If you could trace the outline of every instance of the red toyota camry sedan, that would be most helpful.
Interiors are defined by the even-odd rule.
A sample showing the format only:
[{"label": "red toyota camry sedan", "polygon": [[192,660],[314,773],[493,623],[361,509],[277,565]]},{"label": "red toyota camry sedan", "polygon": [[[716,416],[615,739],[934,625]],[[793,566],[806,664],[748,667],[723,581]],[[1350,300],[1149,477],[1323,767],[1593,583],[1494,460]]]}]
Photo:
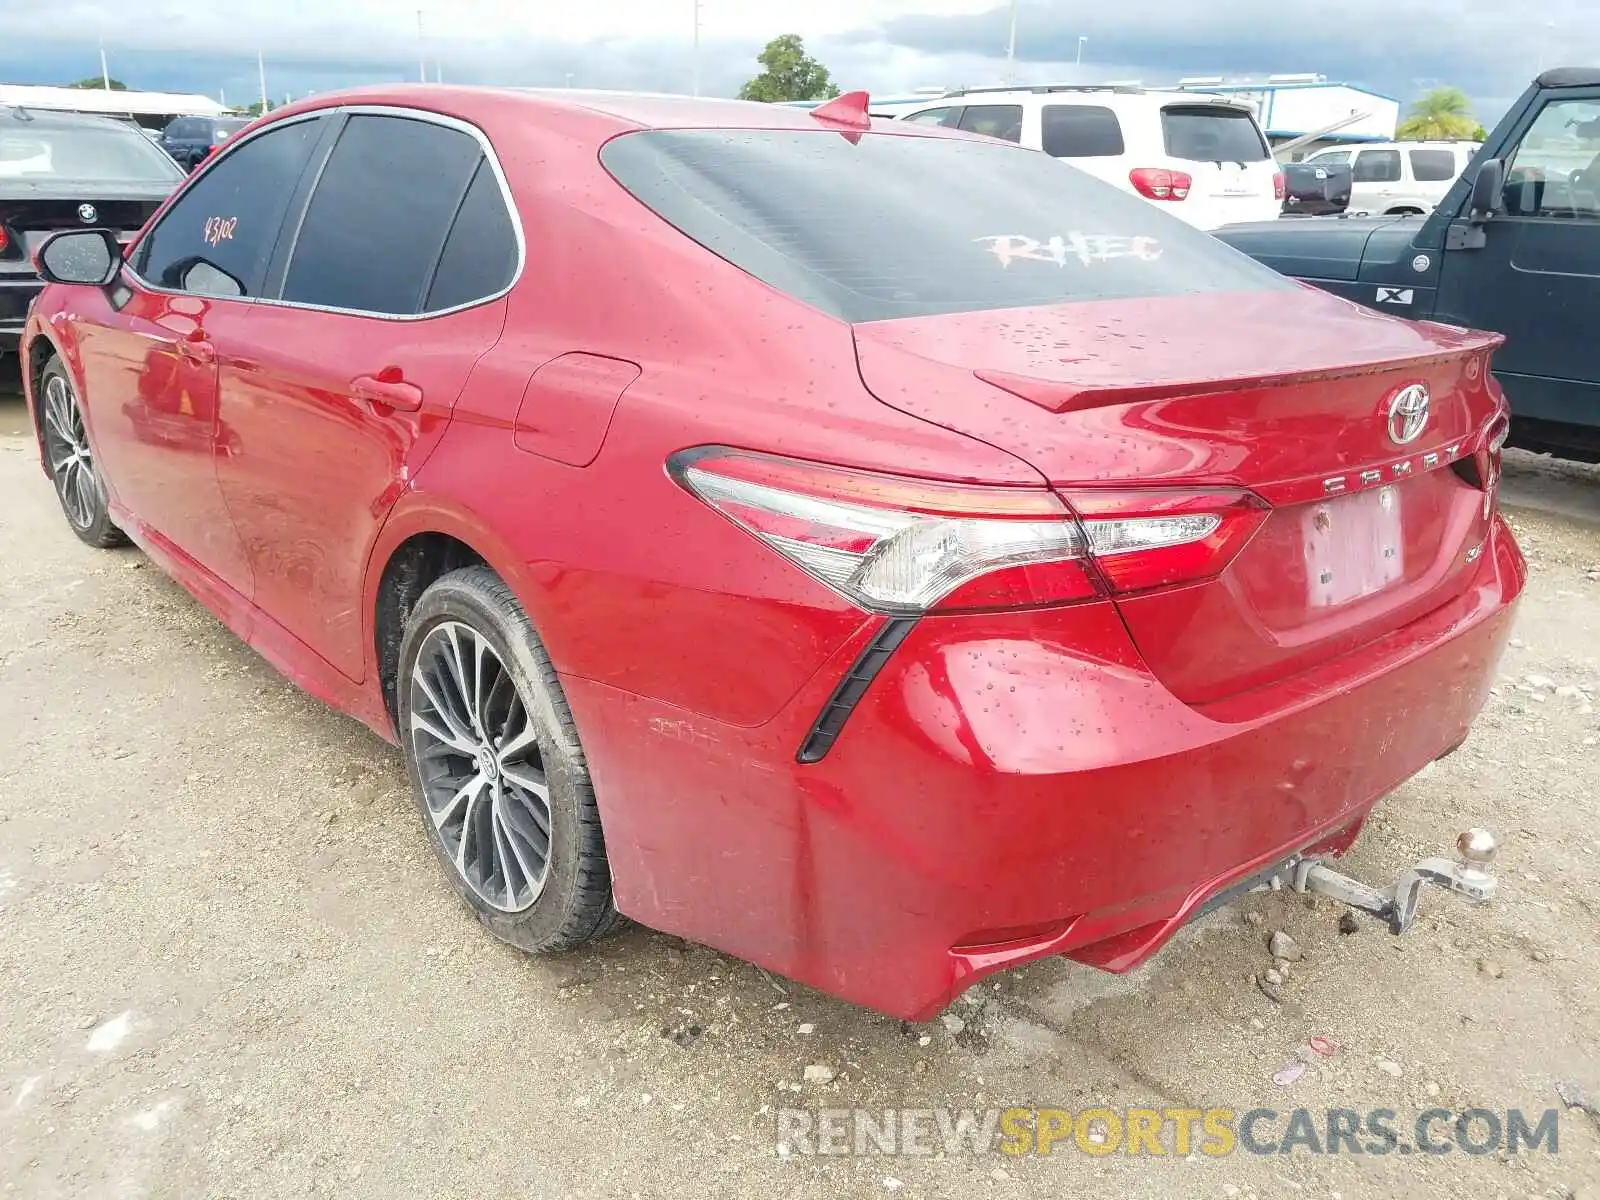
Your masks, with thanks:
[{"label": "red toyota camry sedan", "polygon": [[1125,971],[1188,919],[1284,864],[1319,861],[1348,847],[1377,799],[1462,741],[1489,688],[1526,570],[1494,495],[1507,408],[1489,372],[1494,336],[1391,319],[1284,279],[1152,206],[1035,152],[954,131],[870,121],[850,100],[815,110],[635,95],[396,87],[330,95],[282,109],[227,142],[126,248],[93,229],[58,235],[39,254],[47,278],[22,339],[41,456],[72,531],[94,547],[132,540],[293,681],[403,748],[425,832],[458,893],[493,933],[532,952],[574,947],[626,915],[894,1015],[926,1019],[984,974],[1051,954]]}]

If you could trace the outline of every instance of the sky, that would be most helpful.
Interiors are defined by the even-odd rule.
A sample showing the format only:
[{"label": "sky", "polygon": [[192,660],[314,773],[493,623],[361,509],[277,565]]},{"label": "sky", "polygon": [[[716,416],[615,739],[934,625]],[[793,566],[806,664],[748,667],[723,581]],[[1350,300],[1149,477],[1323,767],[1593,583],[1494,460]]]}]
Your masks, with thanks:
[{"label": "sky", "polygon": [[[689,90],[695,77],[693,0],[129,0],[0,0],[0,82],[61,83],[98,73],[102,41],[114,76],[136,87],[224,94],[230,103],[248,103],[258,96],[255,54],[262,51],[273,98],[369,82],[417,78],[421,56],[449,82]],[[1197,4],[1168,0],[1018,0],[1015,78],[1021,82],[1175,81],[1183,75],[1264,76],[1269,73],[1314,72],[1409,100],[1432,86],[1455,83],[1470,93],[1479,119],[1491,124],[1541,68],[1558,65],[1600,65],[1600,5],[1593,0],[1543,0],[1535,6],[1501,0],[1208,0]],[[773,35],[798,32],[842,87],[888,94],[920,88],[1004,82],[1010,6],[1006,0],[700,0],[699,77],[703,93],[730,95],[758,69],[754,56]]]}]

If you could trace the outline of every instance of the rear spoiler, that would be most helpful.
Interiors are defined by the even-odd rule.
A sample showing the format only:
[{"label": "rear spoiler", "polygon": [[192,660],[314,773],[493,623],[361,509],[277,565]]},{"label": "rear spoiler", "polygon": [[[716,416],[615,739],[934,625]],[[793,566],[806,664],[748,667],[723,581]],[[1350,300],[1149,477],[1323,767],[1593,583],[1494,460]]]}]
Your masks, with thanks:
[{"label": "rear spoiler", "polygon": [[1143,383],[1104,385],[1042,378],[976,368],[973,373],[980,380],[1054,413],[1074,412],[1118,405],[1208,395],[1254,389],[1284,387],[1409,369],[1417,370],[1460,358],[1465,354],[1490,352],[1504,343],[1504,335],[1474,331],[1455,349],[1442,353],[1408,358],[1390,359],[1309,370],[1238,376],[1224,379],[1178,380]]}]

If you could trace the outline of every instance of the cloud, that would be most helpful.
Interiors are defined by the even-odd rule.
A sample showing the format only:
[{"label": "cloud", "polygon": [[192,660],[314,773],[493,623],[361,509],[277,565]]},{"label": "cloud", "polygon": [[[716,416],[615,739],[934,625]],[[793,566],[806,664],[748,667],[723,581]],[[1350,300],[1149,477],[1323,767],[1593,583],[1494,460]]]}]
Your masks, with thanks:
[{"label": "cloud", "polygon": [[[1600,25],[1592,15],[1592,0],[1545,0],[1532,20],[1523,8],[1498,0],[1423,0],[1401,5],[1388,0],[1350,0],[1312,6],[1284,4],[1281,0],[1214,0],[1202,5],[1176,5],[1167,0],[1126,0],[1098,6],[1022,0],[1018,15],[1018,74],[1025,80],[1070,78],[1080,35],[1086,38],[1084,79],[1140,77],[1154,84],[1190,74],[1263,75],[1276,72],[1317,72],[1342,81],[1359,82],[1408,98],[1432,86],[1453,82],[1479,97],[1510,98],[1543,66],[1600,58]],[[913,50],[934,62],[1003,58],[1008,30],[1008,5],[994,3],[987,11],[963,14],[907,13],[856,33],[855,40]]]},{"label": "cloud", "polygon": [[[113,73],[135,86],[255,96],[255,52],[264,52],[272,95],[416,77],[419,56],[441,66],[447,81],[688,91],[693,73],[691,0],[340,0],[0,0],[0,77],[55,83],[98,73],[97,38],[103,38]],[[1178,5],[1169,0],[1120,0],[1116,5],[1086,5],[1076,0],[1019,0],[1017,75],[1024,82],[1139,78],[1157,84],[1190,74],[1254,75],[1308,70],[1409,98],[1434,85],[1451,82],[1467,89],[1490,120],[1543,64],[1600,60],[1600,24],[1588,14],[1593,0],[1545,0],[1532,20],[1504,0],[1348,0],[1309,6],[1274,0],[1210,0],[1202,5]],[[1009,4],[994,0],[703,0],[700,72],[704,92],[729,95],[757,70],[754,58],[767,39],[781,32],[799,32],[841,85],[892,94],[926,86],[996,83],[1003,79]],[[1088,38],[1081,70],[1074,62],[1080,35]]]}]

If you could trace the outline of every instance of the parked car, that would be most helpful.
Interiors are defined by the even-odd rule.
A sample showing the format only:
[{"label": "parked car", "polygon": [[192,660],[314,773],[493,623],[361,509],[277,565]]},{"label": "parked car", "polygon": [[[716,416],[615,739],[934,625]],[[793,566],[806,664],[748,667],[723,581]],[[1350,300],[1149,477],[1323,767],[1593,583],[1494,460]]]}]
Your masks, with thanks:
[{"label": "parked car", "polygon": [[1303,159],[1308,165],[1326,167],[1349,167],[1353,184],[1348,211],[1357,217],[1377,214],[1418,215],[1432,212],[1461,174],[1480,145],[1467,141],[1369,143],[1364,146],[1322,150]]},{"label": "parked car", "polygon": [[128,237],[150,217],[183,177],[171,159],[147,141],[134,126],[116,119],[11,108],[0,110],[0,357],[16,348],[30,302],[42,287],[32,256],[44,239],[56,230],[89,226],[106,228]]},{"label": "parked car", "polygon": [[963,129],[1014,142],[1065,161],[1094,176],[1155,203],[1198,228],[1211,229],[1224,224],[1276,217],[1285,198],[1285,182],[1250,107],[1218,96],[1123,87],[1053,86],[1010,89],[971,89],[953,92],[899,118],[907,122]]},{"label": "parked car", "polygon": [[228,138],[249,124],[249,118],[235,117],[191,117],[177,117],[165,126],[160,135],[160,145],[181,165],[191,172],[219,148]]},{"label": "parked car", "polygon": [[1287,193],[1282,210],[1284,216],[1322,216],[1343,214],[1348,208],[1352,193],[1350,168],[1343,164],[1284,163],[1282,169],[1286,177]]},{"label": "parked car", "polygon": [[1512,443],[1577,459],[1600,461],[1600,357],[1593,348],[1593,314],[1600,310],[1600,68],[1557,69],[1542,74],[1508,112],[1484,145],[1476,162],[1426,220],[1387,218],[1247,226],[1222,231],[1220,236],[1270,266],[1386,313],[1497,331],[1508,339],[1495,358],[1495,371],[1512,403]]},{"label": "parked car", "polygon": [[[993,139],[868,117],[859,92],[811,112],[687,98],[389,86],[286,105],[203,166],[127,252],[96,232],[57,235],[40,254],[53,279],[29,321],[25,378],[43,461],[73,532],[93,547],[131,539],[294,681],[402,746],[426,835],[457,892],[494,934],[531,951],[569,948],[610,927],[619,912],[889,1013],[925,1020],[978,978],[1051,953],[1126,971],[1197,913],[1278,872],[1315,887],[1383,794],[1461,743],[1493,680],[1525,569],[1493,492],[1503,403],[1486,369],[1495,337],[1377,317],[1286,279],[1114,187]],[[1374,906],[1400,929],[1416,887]]]}]

